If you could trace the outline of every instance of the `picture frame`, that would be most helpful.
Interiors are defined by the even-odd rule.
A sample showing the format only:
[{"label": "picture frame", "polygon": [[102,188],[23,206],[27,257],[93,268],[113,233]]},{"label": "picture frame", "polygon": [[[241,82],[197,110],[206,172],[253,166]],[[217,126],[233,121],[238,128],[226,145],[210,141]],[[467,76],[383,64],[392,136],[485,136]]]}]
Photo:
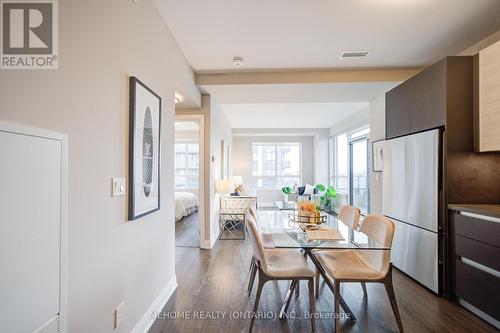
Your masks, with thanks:
[{"label": "picture frame", "polygon": [[160,209],[160,158],[161,148],[160,144],[161,124],[161,97],[133,75],[129,79],[129,195],[128,216],[130,222],[144,216],[152,213]]},{"label": "picture frame", "polygon": [[385,141],[386,140],[378,140],[380,141],[376,141],[372,142],[372,171],[375,172],[382,172],[383,170],[383,148]]}]

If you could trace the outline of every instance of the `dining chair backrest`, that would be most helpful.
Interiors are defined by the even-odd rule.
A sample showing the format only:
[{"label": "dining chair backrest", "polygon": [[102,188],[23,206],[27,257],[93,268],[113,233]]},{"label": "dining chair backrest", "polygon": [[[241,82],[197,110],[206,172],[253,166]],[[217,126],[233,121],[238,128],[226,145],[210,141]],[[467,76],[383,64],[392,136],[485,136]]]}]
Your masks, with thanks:
[{"label": "dining chair backrest", "polygon": [[338,217],[338,219],[342,221],[345,224],[355,230],[357,230],[359,225],[360,213],[361,213],[359,208],[348,205],[344,205],[340,210]]},{"label": "dining chair backrest", "polygon": [[389,248],[389,250],[363,250],[358,252],[358,253],[365,263],[380,272],[385,274],[388,272],[390,264],[390,246],[391,248],[395,228],[393,222],[384,216],[370,214],[365,217],[359,228],[359,231],[367,235],[369,239],[373,240]]},{"label": "dining chair backrest", "polygon": [[258,260],[265,270],[266,262],[264,252],[264,246],[261,239],[258,227],[256,221],[252,215],[248,214],[246,220],[247,230],[248,228],[249,239],[251,243],[253,252],[253,256]]},{"label": "dining chair backrest", "polygon": [[251,206],[249,209],[249,214],[251,214],[256,221],[258,219],[258,215],[257,211],[255,207]]},{"label": "dining chair backrest", "polygon": [[368,214],[364,219],[359,229],[359,231],[365,234],[370,238],[383,245],[389,247],[391,247],[394,234],[394,225],[392,221],[385,217],[380,215]]}]

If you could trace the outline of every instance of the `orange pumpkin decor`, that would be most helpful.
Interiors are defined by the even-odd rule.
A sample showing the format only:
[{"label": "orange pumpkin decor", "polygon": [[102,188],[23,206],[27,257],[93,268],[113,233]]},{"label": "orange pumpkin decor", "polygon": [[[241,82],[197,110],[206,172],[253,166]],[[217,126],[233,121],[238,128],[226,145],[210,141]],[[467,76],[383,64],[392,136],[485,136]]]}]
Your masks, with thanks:
[{"label": "orange pumpkin decor", "polygon": [[303,202],[302,204],[301,202],[299,209],[304,212],[310,213],[315,211],[317,210],[315,204],[312,202]]},{"label": "orange pumpkin decor", "polygon": [[298,209],[301,214],[301,215],[310,217],[309,218],[309,223],[316,223],[320,222],[320,212],[317,208],[315,204],[312,202],[303,202],[298,205]]}]

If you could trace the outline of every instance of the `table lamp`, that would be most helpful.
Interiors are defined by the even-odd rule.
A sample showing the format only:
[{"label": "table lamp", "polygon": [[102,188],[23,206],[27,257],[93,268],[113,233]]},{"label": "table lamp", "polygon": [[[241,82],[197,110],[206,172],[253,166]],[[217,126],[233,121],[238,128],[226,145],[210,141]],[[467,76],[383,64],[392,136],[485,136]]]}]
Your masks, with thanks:
[{"label": "table lamp", "polygon": [[217,180],[215,183],[215,189],[216,193],[226,194],[229,193],[233,192],[234,188],[234,184],[233,181],[229,180]]},{"label": "table lamp", "polygon": [[216,180],[215,185],[215,192],[221,194],[220,199],[220,207],[219,205],[220,211],[222,208],[222,198],[223,194],[225,194],[230,193],[234,191],[234,183],[230,180]]},{"label": "table lamp", "polygon": [[238,185],[243,185],[243,177],[241,176],[233,176],[232,179],[233,182],[235,187],[240,186]]}]

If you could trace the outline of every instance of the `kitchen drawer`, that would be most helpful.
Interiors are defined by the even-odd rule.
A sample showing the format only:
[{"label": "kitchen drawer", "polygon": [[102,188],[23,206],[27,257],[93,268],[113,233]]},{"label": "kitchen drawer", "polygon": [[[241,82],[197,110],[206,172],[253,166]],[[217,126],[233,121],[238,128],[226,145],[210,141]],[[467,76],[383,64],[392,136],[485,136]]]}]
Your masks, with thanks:
[{"label": "kitchen drawer", "polygon": [[455,234],[476,240],[482,242],[486,243],[493,246],[500,247],[500,223],[498,222],[489,221],[478,218],[473,217],[460,214],[455,214]]},{"label": "kitchen drawer", "polygon": [[461,236],[457,235],[455,239],[455,254],[458,256],[464,257],[471,260],[493,269],[499,271],[500,271],[500,248],[468,238]]},{"label": "kitchen drawer", "polygon": [[464,300],[497,320],[500,320],[500,308],[498,305],[498,301],[500,298],[500,278],[496,276],[476,268],[459,260],[456,260],[456,296],[459,298]]}]

